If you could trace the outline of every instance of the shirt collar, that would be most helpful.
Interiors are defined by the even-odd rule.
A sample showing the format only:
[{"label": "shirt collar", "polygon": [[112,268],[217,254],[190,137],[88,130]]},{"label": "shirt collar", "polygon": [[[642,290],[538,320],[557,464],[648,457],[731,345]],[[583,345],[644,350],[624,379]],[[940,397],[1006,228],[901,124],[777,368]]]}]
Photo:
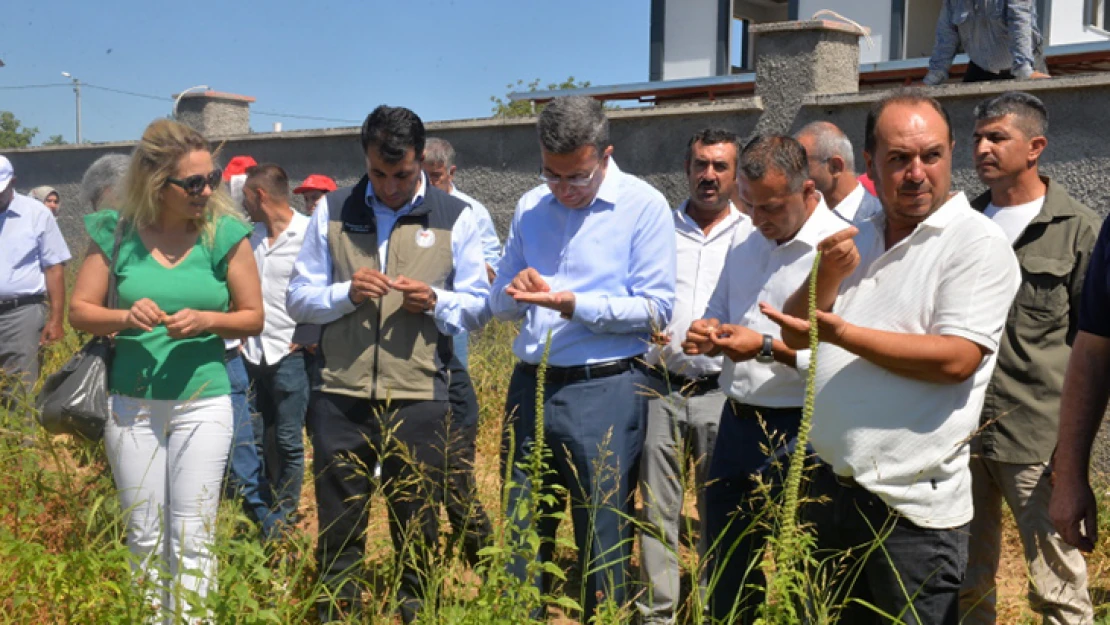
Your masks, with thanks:
[{"label": "shirt collar", "polygon": [[853,190],[832,210],[836,213],[840,206],[854,206],[857,213],[862,204],[866,190],[863,185],[857,182],[857,184]]},{"label": "shirt collar", "polygon": [[625,175],[619,167],[614,159],[610,156],[602,184],[601,184],[595,197],[595,201],[599,200],[615,206],[619,198],[619,194],[621,183],[621,178]]},{"label": "shirt collar", "polygon": [[813,212],[794,237],[782,245],[784,246],[796,241],[806,245],[815,249],[819,243],[828,234],[824,224],[829,219],[843,220],[833,214],[825,202],[824,198],[818,193],[819,201]]},{"label": "shirt collar", "polygon": [[958,217],[961,211],[966,210],[972,210],[969,202],[962,190],[950,198],[922,222],[921,226],[937,230],[942,230]]},{"label": "shirt collar", "polygon": [[[283,239],[295,236],[302,232],[302,229],[306,230],[307,226],[310,221],[309,217],[293,209],[293,214],[288,224],[279,236],[275,238],[275,244]],[[253,227],[255,236],[265,239],[269,239],[269,230],[265,222],[255,222]]]},{"label": "shirt collar", "polygon": [[[676,220],[683,229],[700,234],[704,234],[701,227],[690,217],[687,211],[689,204],[689,199],[687,199],[675,210]],[[707,238],[713,238],[724,232],[743,216],[730,200],[728,214],[724,220],[714,226]]]},{"label": "shirt collar", "polygon": [[[418,206],[423,203],[427,186],[427,181],[426,176],[421,170],[420,175],[420,182],[417,190],[414,196],[406,205],[394,212],[400,213]],[[372,184],[367,177],[366,198],[367,205],[375,209],[388,210],[394,210],[381,202],[374,193]]]}]

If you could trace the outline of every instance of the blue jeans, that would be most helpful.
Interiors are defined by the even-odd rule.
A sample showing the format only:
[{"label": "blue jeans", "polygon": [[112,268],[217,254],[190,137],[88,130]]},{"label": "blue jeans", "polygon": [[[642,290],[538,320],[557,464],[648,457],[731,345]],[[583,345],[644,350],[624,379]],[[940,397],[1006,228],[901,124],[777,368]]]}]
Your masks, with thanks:
[{"label": "blue jeans", "polygon": [[[638,481],[638,465],[643,444],[647,399],[642,390],[650,384],[647,374],[637,368],[616,375],[561,384],[547,383],[544,395],[544,440],[550,456],[543,479],[545,491],[534,495],[553,498],[541,504],[539,519],[515,517],[515,531],[521,532],[534,522],[541,542],[537,561],[550,562],[553,556],[558,517],[567,503],[562,495],[569,494],[575,538],[583,581],[582,622],[586,622],[595,614],[600,595],[622,606],[631,595],[629,570],[633,539],[633,497]],[[513,516],[529,493],[530,483],[523,466],[536,440],[536,373],[518,364],[512,375],[508,392],[501,462],[512,461],[507,507]],[[525,580],[528,562],[518,555],[509,565],[509,573]],[[535,583],[544,591],[544,575],[538,575]],[[567,491],[555,491],[554,484],[561,484]]]},{"label": "blue jeans", "polygon": [[233,438],[228,463],[227,486],[232,493],[241,497],[245,513],[261,526],[263,536],[270,536],[277,518],[272,510],[266,490],[261,487],[263,466],[257,451],[247,395],[249,381],[243,359],[238,352],[229,351],[225,356],[225,364],[231,387],[231,398],[233,410]]},{"label": "blue jeans", "polygon": [[708,603],[714,622],[748,624],[754,622],[758,607],[763,601],[766,582],[759,564],[768,531],[762,524],[762,515],[767,509],[765,500],[755,496],[753,477],[757,475],[771,486],[770,497],[780,494],[786,468],[794,448],[801,417],[801,408],[762,408],[739,403],[730,399],[725,404],[720,420],[714,454],[711,459],[706,494],[706,521],[707,543],[710,547],[710,585]]},{"label": "blue jeans", "polygon": [[[840,614],[840,622],[864,625],[879,625],[891,622],[889,618],[880,617],[878,612],[899,616],[898,622],[908,625],[956,625],[960,622],[959,593],[967,566],[969,542],[968,524],[953,528],[932,529],[919,527],[885,504],[881,498],[862,487],[837,478],[829,465],[819,461],[810,475],[809,494],[800,511],[801,519],[816,529],[817,543],[814,555],[823,565],[818,579],[831,580],[832,596],[837,603],[853,599]],[[833,567],[853,571],[851,575],[825,574]],[[881,535],[881,548],[869,549]]]},{"label": "blue jeans", "polygon": [[303,431],[310,392],[310,384],[303,351],[297,351],[288,355],[276,364],[247,364],[247,370],[254,387],[252,400],[254,411],[259,414],[267,434],[272,431],[273,436],[265,436],[267,444],[272,439],[273,453],[266,453],[267,469],[273,489],[273,498],[280,521],[289,521],[296,512],[300,501],[304,470],[304,458]]}]

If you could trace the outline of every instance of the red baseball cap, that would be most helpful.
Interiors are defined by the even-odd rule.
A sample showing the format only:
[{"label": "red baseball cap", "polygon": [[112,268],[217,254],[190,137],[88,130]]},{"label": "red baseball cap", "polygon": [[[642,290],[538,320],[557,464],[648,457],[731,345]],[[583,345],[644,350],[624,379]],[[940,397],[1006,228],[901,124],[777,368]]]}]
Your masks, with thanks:
[{"label": "red baseball cap", "polygon": [[312,174],[305,178],[301,185],[295,188],[293,192],[296,194],[301,194],[307,191],[313,190],[327,192],[335,191],[337,187],[336,183],[328,176],[317,174]]},{"label": "red baseball cap", "polygon": [[249,156],[235,156],[229,162],[223,173],[223,180],[226,182],[236,175],[245,174],[247,169],[257,165],[255,159]]}]

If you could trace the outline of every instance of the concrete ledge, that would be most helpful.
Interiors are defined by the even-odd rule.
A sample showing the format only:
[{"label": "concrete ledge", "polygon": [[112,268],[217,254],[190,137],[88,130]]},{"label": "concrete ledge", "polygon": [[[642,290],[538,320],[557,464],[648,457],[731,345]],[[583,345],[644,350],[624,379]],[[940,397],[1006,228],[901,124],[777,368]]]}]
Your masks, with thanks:
[{"label": "concrete ledge", "polygon": [[[980,98],[996,95],[1009,91],[1023,91],[1035,94],[1047,92],[1106,87],[1110,87],[1110,74],[1088,74],[1045,79],[991,81],[974,83],[955,83],[932,86],[914,86],[928,95],[942,99],[975,97]],[[868,104],[878,101],[890,93],[891,89],[881,89],[848,94],[809,95],[803,98],[803,106],[834,106]]]},{"label": "concrete ledge", "polygon": [[827,20],[810,20],[806,21],[797,21],[779,22],[749,26],[749,34],[785,33],[809,31],[832,31],[861,36],[865,34],[863,30],[853,25],[837,21]]},{"label": "concrete ledge", "polygon": [[252,103],[256,102],[256,98],[249,96],[209,90],[207,91],[190,92],[183,94],[174,94],[170,97],[179,98],[183,101],[195,99],[203,99],[243,103]]}]

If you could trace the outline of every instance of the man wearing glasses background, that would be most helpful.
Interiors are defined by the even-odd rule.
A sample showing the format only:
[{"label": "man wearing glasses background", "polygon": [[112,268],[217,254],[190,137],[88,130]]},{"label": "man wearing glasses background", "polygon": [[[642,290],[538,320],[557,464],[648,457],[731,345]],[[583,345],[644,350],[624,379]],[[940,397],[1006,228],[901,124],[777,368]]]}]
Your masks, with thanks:
[{"label": "man wearing glasses background", "polygon": [[[632,543],[631,512],[646,413],[648,379],[641,361],[652,332],[667,327],[673,307],[676,257],[673,219],[666,198],[646,183],[621,171],[611,157],[608,122],[598,102],[586,97],[555,98],[542,112],[538,121],[544,184],[526,193],[518,203],[490,297],[492,313],[505,320],[525,319],[512,349],[520,361],[512,374],[506,405],[504,461],[511,463],[508,507],[521,529],[535,521],[542,543],[537,560],[551,560],[561,505],[545,506],[538,520],[515,515],[529,488],[528,476],[521,466],[536,439],[536,372],[550,335],[543,434],[549,454],[543,495],[555,494],[554,486],[563,485],[570,497],[582,579],[583,622],[589,621],[601,600],[624,604],[630,596],[627,585]],[[519,578],[526,578],[528,562],[519,554],[509,567]]]}]

